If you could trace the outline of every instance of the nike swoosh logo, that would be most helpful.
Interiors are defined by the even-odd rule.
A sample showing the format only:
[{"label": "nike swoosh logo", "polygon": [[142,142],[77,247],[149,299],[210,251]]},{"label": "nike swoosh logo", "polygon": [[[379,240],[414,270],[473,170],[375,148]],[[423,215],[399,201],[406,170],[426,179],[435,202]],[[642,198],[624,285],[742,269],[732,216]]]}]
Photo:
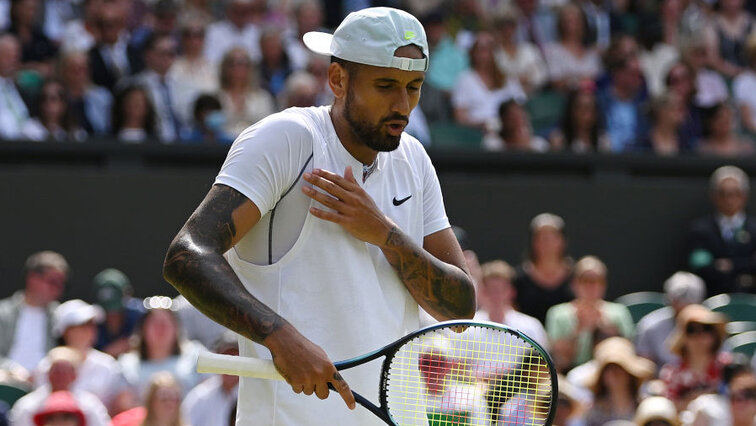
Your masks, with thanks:
[{"label": "nike swoosh logo", "polygon": [[393,205],[395,206],[399,206],[408,200],[413,196],[411,195],[407,196],[407,197],[400,200],[397,200],[394,196],[393,201]]}]

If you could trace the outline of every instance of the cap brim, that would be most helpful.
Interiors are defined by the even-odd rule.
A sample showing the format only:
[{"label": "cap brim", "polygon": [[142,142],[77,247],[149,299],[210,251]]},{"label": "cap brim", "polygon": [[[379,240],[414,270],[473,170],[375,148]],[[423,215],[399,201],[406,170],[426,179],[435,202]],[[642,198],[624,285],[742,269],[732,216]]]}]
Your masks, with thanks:
[{"label": "cap brim", "polygon": [[333,38],[332,34],[321,32],[308,32],[303,35],[303,42],[310,50],[318,54],[332,56],[331,47],[331,43]]}]

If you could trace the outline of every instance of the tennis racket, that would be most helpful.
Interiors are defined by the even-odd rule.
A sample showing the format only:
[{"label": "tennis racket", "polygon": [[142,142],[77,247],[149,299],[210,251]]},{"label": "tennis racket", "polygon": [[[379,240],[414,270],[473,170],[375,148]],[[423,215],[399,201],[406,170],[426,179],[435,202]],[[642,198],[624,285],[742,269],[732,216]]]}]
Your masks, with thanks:
[{"label": "tennis racket", "polygon": [[[431,426],[471,425],[482,426],[500,425],[551,425],[555,413],[557,389],[557,376],[551,358],[542,347],[520,331],[496,323],[472,321],[446,321],[416,331],[376,351],[351,359],[334,363],[338,370],[348,369],[385,356],[380,377],[378,406],[353,391],[356,401],[389,425],[400,426],[426,423]],[[198,355],[197,372],[226,374],[266,379],[284,380],[271,361],[203,352]]]}]

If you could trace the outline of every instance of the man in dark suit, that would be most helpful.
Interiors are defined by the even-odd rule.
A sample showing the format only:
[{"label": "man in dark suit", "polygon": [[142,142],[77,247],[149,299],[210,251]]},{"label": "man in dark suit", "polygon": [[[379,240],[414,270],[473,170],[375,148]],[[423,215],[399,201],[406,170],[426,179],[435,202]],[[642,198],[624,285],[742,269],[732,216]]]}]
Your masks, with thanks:
[{"label": "man in dark suit", "polygon": [[139,54],[129,47],[125,30],[126,26],[126,16],[121,5],[114,3],[103,7],[98,23],[101,33],[100,41],[89,50],[89,60],[92,83],[104,87],[113,92],[119,80],[138,72],[135,57]]},{"label": "man in dark suit", "polygon": [[691,271],[705,279],[708,296],[722,293],[743,292],[756,293],[756,218],[746,215],[745,210],[749,189],[749,178],[743,170],[733,166],[724,166],[716,170],[712,175],[710,181],[710,193],[716,212],[712,215],[698,219],[691,225],[688,250],[688,263]]}]

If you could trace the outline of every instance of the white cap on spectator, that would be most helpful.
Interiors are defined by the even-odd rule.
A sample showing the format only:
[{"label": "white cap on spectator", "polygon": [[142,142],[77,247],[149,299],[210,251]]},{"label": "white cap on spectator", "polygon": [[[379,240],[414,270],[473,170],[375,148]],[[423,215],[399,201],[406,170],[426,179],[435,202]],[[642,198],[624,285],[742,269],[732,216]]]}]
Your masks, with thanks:
[{"label": "white cap on spectator", "polygon": [[636,411],[635,422],[638,425],[644,425],[649,422],[657,420],[661,421],[665,421],[673,425],[678,425],[679,423],[677,410],[673,402],[665,397],[657,396],[652,396],[642,400]]},{"label": "white cap on spectator", "polygon": [[85,324],[91,321],[99,322],[103,319],[104,314],[101,308],[95,305],[91,305],[79,299],[72,299],[61,304],[55,309],[53,317],[53,331],[57,336],[61,336],[68,327]]},{"label": "white cap on spectator", "polygon": [[689,272],[678,271],[665,281],[664,286],[664,290],[665,296],[668,302],[676,302],[690,304],[698,304],[703,301],[705,294],[705,284],[703,280],[696,275]]},{"label": "white cap on spectator", "polygon": [[[429,49],[425,32],[420,22],[410,14],[398,9],[383,7],[373,7],[350,13],[342,22],[332,35],[324,32],[309,32],[303,35],[304,44],[311,50],[319,54],[333,56],[351,62],[381,67],[390,67],[408,71],[427,71],[429,62]],[[418,46],[425,57],[421,59],[415,59],[394,56],[396,49],[410,44]]]}]

